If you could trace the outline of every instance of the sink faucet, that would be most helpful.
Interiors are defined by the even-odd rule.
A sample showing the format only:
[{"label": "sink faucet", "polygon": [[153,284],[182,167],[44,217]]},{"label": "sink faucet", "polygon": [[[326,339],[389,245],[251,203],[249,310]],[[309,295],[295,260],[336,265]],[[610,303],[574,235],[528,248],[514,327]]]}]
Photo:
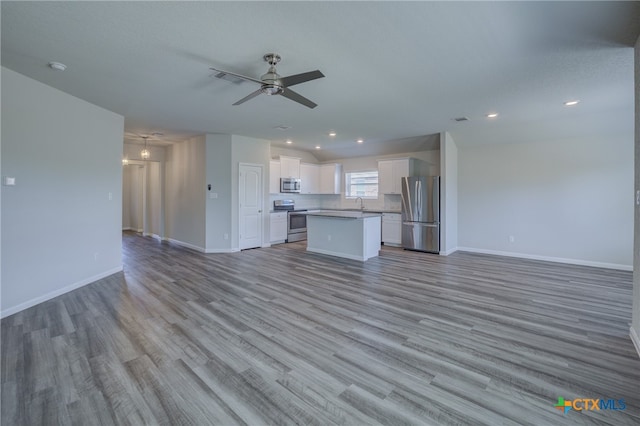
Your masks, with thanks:
[{"label": "sink faucet", "polygon": [[355,201],[356,201],[357,204],[358,200],[360,200],[360,209],[363,210],[364,210],[364,202],[362,197],[357,197]]}]

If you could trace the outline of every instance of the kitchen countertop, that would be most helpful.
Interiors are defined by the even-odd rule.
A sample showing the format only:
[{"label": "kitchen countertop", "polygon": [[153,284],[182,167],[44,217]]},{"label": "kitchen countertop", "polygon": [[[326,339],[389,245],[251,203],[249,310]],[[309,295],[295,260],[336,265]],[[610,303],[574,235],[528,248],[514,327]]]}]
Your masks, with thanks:
[{"label": "kitchen countertop", "polygon": [[[347,212],[355,212],[376,213],[395,213],[400,214],[401,212],[400,210],[380,209],[371,209],[365,208],[364,210],[356,209],[330,209],[312,208],[308,208],[307,211],[312,212],[324,212],[329,211],[334,212],[338,211],[338,212],[342,211]],[[288,211],[280,210],[270,210],[269,213],[285,213]]]},{"label": "kitchen countertop", "polygon": [[337,218],[350,219],[362,219],[374,217],[380,217],[380,213],[377,213],[364,211],[330,210],[324,210],[320,211],[313,211],[305,213],[308,216],[333,217]]},{"label": "kitchen countertop", "polygon": [[[365,210],[355,209],[343,209],[341,210],[347,211],[361,211],[371,213],[395,213],[400,214],[401,212],[400,210],[380,209],[376,209],[374,208],[370,209],[368,208],[363,209]],[[338,209],[336,210],[340,210],[341,209]]]}]

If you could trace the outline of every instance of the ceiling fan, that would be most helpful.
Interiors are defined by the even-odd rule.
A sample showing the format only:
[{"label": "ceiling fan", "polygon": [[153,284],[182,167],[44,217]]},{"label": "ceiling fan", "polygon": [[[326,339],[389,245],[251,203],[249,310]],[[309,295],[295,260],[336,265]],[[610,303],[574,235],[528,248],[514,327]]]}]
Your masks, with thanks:
[{"label": "ceiling fan", "polygon": [[266,74],[262,75],[259,80],[251,77],[244,76],[239,74],[210,67],[211,70],[218,72],[214,77],[224,79],[229,76],[256,83],[262,86],[257,90],[236,102],[232,105],[239,105],[253,98],[262,93],[269,95],[280,95],[310,108],[314,108],[318,105],[289,88],[290,86],[325,77],[319,70],[283,77],[276,73],[276,64],[281,60],[281,56],[275,53],[266,53],[263,58],[270,66]]}]

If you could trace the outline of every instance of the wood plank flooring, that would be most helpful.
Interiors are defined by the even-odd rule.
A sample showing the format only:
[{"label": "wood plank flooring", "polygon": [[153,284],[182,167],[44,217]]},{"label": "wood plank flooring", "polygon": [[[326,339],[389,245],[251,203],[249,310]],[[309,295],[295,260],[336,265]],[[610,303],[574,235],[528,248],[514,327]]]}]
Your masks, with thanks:
[{"label": "wood plank flooring", "polygon": [[[632,275],[628,272],[465,253],[443,257],[384,247],[380,256],[364,263],[304,252],[304,242],[227,254],[204,254],[126,232],[123,237],[124,271],[1,320],[1,421],[3,425],[90,425],[95,424],[214,425],[310,424],[315,425],[428,424],[511,425],[640,425],[640,360],[628,336],[631,311]],[[626,410],[569,411],[566,415],[553,407],[559,398],[624,399]]]}]

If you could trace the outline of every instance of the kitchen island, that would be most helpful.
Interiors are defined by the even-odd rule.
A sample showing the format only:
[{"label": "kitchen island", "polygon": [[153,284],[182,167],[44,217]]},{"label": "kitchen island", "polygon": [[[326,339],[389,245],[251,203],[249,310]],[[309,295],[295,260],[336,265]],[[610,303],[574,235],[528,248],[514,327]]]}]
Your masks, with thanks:
[{"label": "kitchen island", "polygon": [[378,256],[381,245],[381,215],[377,213],[372,213],[357,211],[319,211],[307,213],[307,251],[363,261]]}]

